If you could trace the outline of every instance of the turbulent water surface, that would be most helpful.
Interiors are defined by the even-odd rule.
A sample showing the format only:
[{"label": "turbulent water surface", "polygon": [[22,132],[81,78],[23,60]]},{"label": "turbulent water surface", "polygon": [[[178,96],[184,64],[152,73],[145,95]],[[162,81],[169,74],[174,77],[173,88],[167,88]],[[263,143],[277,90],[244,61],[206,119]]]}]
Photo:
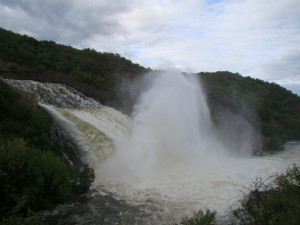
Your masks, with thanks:
[{"label": "turbulent water surface", "polygon": [[218,220],[225,222],[230,220],[230,207],[238,207],[238,201],[242,196],[243,186],[248,186],[258,176],[266,178],[273,173],[282,171],[293,163],[300,164],[300,145],[296,143],[291,143],[287,146],[287,150],[273,155],[261,157],[253,157],[248,154],[236,154],[239,150],[227,148],[221,141],[211,121],[210,115],[201,86],[196,78],[192,76],[184,76],[173,72],[153,75],[144,83],[144,91],[140,96],[130,117],[123,114],[113,109],[102,105],[84,96],[73,89],[59,84],[46,84],[30,81],[17,81],[7,80],[10,84],[27,91],[37,93],[39,102],[77,142],[81,146],[83,158],[96,170],[96,179],[93,186],[96,190],[83,200],[67,207],[60,218],[65,223],[74,224],[109,223],[114,224],[120,212],[125,223],[132,224],[172,224],[200,209],[209,208],[218,212]]}]

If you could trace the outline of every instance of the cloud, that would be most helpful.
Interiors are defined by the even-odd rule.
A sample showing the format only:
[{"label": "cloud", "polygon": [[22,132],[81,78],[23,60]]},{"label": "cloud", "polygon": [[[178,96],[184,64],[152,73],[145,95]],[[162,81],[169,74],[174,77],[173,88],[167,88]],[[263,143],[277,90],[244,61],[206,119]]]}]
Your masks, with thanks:
[{"label": "cloud", "polygon": [[287,53],[278,57],[275,57],[267,63],[262,66],[263,68],[269,76],[268,78],[274,80],[274,81],[279,80],[287,79],[290,80],[299,81],[300,83],[300,49],[295,49],[297,50],[291,50]]},{"label": "cloud", "polygon": [[182,70],[191,72],[225,70],[277,82],[284,79],[299,80],[299,68],[300,30],[300,5],[297,0],[279,0],[271,2],[267,0],[230,0],[224,1],[192,0],[179,1],[171,0],[121,0],[117,1],[101,0],[76,0],[72,1],[62,0],[43,1],[35,0],[0,0],[0,26],[14,31],[28,34],[40,39],[52,40],[79,48],[93,48],[99,51],[115,52],[147,67],[157,68],[173,66]]},{"label": "cloud", "polygon": [[277,57],[274,58],[267,63],[262,65],[262,70],[267,71],[264,73],[268,75],[266,79],[279,84],[283,86],[292,91],[300,96],[300,50],[296,49],[295,51],[292,50],[284,55]]},{"label": "cloud", "polygon": [[114,34],[116,31],[121,29],[120,26],[113,16],[126,10],[126,6],[125,1],[118,1],[118,4],[115,3],[105,4],[106,1],[80,1],[76,0],[71,2],[64,0],[43,1],[33,0],[14,0],[10,1],[1,1],[4,6],[4,10],[8,13],[1,12],[3,24],[11,25],[16,31],[27,30],[34,34],[39,39],[51,39],[63,43],[74,45],[76,45],[96,34],[100,34],[106,36]]}]

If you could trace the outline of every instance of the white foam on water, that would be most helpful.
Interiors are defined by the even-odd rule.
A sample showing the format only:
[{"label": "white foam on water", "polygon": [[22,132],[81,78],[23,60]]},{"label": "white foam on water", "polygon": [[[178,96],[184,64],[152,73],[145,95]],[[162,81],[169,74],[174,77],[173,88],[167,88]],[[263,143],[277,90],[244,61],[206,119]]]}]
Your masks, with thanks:
[{"label": "white foam on water", "polygon": [[212,123],[204,95],[197,79],[192,76],[185,76],[172,72],[152,76],[149,85],[139,99],[132,117],[132,127],[131,136],[116,145],[116,153],[98,167],[96,184],[100,190],[105,191],[111,195],[123,200],[130,204],[144,207],[153,212],[154,220],[158,223],[166,222],[171,223],[200,209],[208,208],[218,211],[220,217],[226,217],[230,212],[230,207],[238,206],[238,201],[243,195],[241,190],[253,182],[257,176],[266,177],[277,171],[287,167],[293,163],[298,163],[300,159],[299,151],[265,157],[251,157],[247,154],[235,156],[237,150],[229,149],[218,139]]},{"label": "white foam on water", "polygon": [[[170,224],[185,216],[190,216],[194,211],[207,208],[218,211],[219,218],[226,218],[230,213],[230,207],[238,207],[238,201],[243,195],[242,190],[253,182],[257,176],[266,178],[275,172],[281,172],[293,164],[299,165],[300,159],[300,144],[291,144],[288,150],[273,155],[261,157],[252,157],[248,154],[236,156],[237,150],[227,149],[218,138],[212,124],[208,107],[200,84],[194,76],[184,76],[175,72],[153,75],[136,105],[131,119],[119,112],[109,107],[103,107],[95,108],[88,98],[83,98],[88,102],[86,105],[82,104],[79,109],[58,107],[41,100],[42,106],[49,111],[62,127],[66,129],[82,148],[89,163],[96,170],[96,179],[93,185],[102,193],[107,194],[130,205],[137,206],[154,216],[148,224]],[[50,89],[52,94],[57,87],[53,84],[43,90]]]}]

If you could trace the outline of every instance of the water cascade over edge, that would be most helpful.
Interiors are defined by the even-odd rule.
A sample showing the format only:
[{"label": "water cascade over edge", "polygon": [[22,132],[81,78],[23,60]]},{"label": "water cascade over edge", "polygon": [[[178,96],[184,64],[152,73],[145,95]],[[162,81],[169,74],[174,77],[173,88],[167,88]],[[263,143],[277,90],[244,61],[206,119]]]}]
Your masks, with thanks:
[{"label": "water cascade over edge", "polygon": [[159,176],[161,173],[171,171],[180,164],[184,164],[194,168],[199,172],[204,173],[206,169],[218,173],[224,168],[224,164],[230,153],[218,138],[212,124],[208,107],[200,84],[196,77],[192,75],[183,75],[177,72],[168,72],[161,74],[151,74],[144,91],[135,105],[132,115],[132,129],[131,136],[116,146],[117,152],[107,163],[112,165],[107,165],[110,172],[114,171],[118,174],[126,173],[126,176]]},{"label": "water cascade over edge", "polygon": [[229,149],[220,140],[211,121],[209,110],[199,81],[193,75],[183,75],[176,72],[169,72],[160,74],[150,74],[147,78],[146,86],[135,106],[131,118],[111,108],[103,106],[77,92],[73,89],[59,84],[45,84],[29,81],[7,81],[13,85],[24,90],[38,94],[39,104],[49,111],[59,124],[64,127],[82,148],[84,157],[96,171],[96,180],[93,186],[103,194],[107,194],[125,202],[129,205],[140,207],[148,214],[153,216],[144,223],[172,223],[187,215],[191,215],[196,210],[207,207],[218,211],[221,217],[225,217],[230,213],[229,207],[237,204],[242,195],[241,189],[254,181],[257,175],[267,177],[273,172],[285,168],[290,164],[299,162],[300,156],[298,149],[280,154],[264,157],[235,156],[237,149]]}]

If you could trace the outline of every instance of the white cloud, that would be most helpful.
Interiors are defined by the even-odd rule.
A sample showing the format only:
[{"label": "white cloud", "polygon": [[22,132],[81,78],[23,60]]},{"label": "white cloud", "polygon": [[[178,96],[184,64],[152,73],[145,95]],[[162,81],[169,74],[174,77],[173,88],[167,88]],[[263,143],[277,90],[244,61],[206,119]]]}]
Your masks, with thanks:
[{"label": "white cloud", "polygon": [[287,79],[295,81],[299,81],[299,64],[300,34],[300,5],[297,0],[229,0],[225,1],[191,0],[180,1],[172,0],[121,0],[117,1],[101,0],[76,0],[72,1],[62,0],[45,1],[31,0],[0,0],[0,26],[18,32],[30,34],[39,39],[48,39],[81,48],[94,48],[99,51],[107,51],[119,53],[147,67],[166,67],[173,66],[190,72],[227,70],[272,81]]}]

